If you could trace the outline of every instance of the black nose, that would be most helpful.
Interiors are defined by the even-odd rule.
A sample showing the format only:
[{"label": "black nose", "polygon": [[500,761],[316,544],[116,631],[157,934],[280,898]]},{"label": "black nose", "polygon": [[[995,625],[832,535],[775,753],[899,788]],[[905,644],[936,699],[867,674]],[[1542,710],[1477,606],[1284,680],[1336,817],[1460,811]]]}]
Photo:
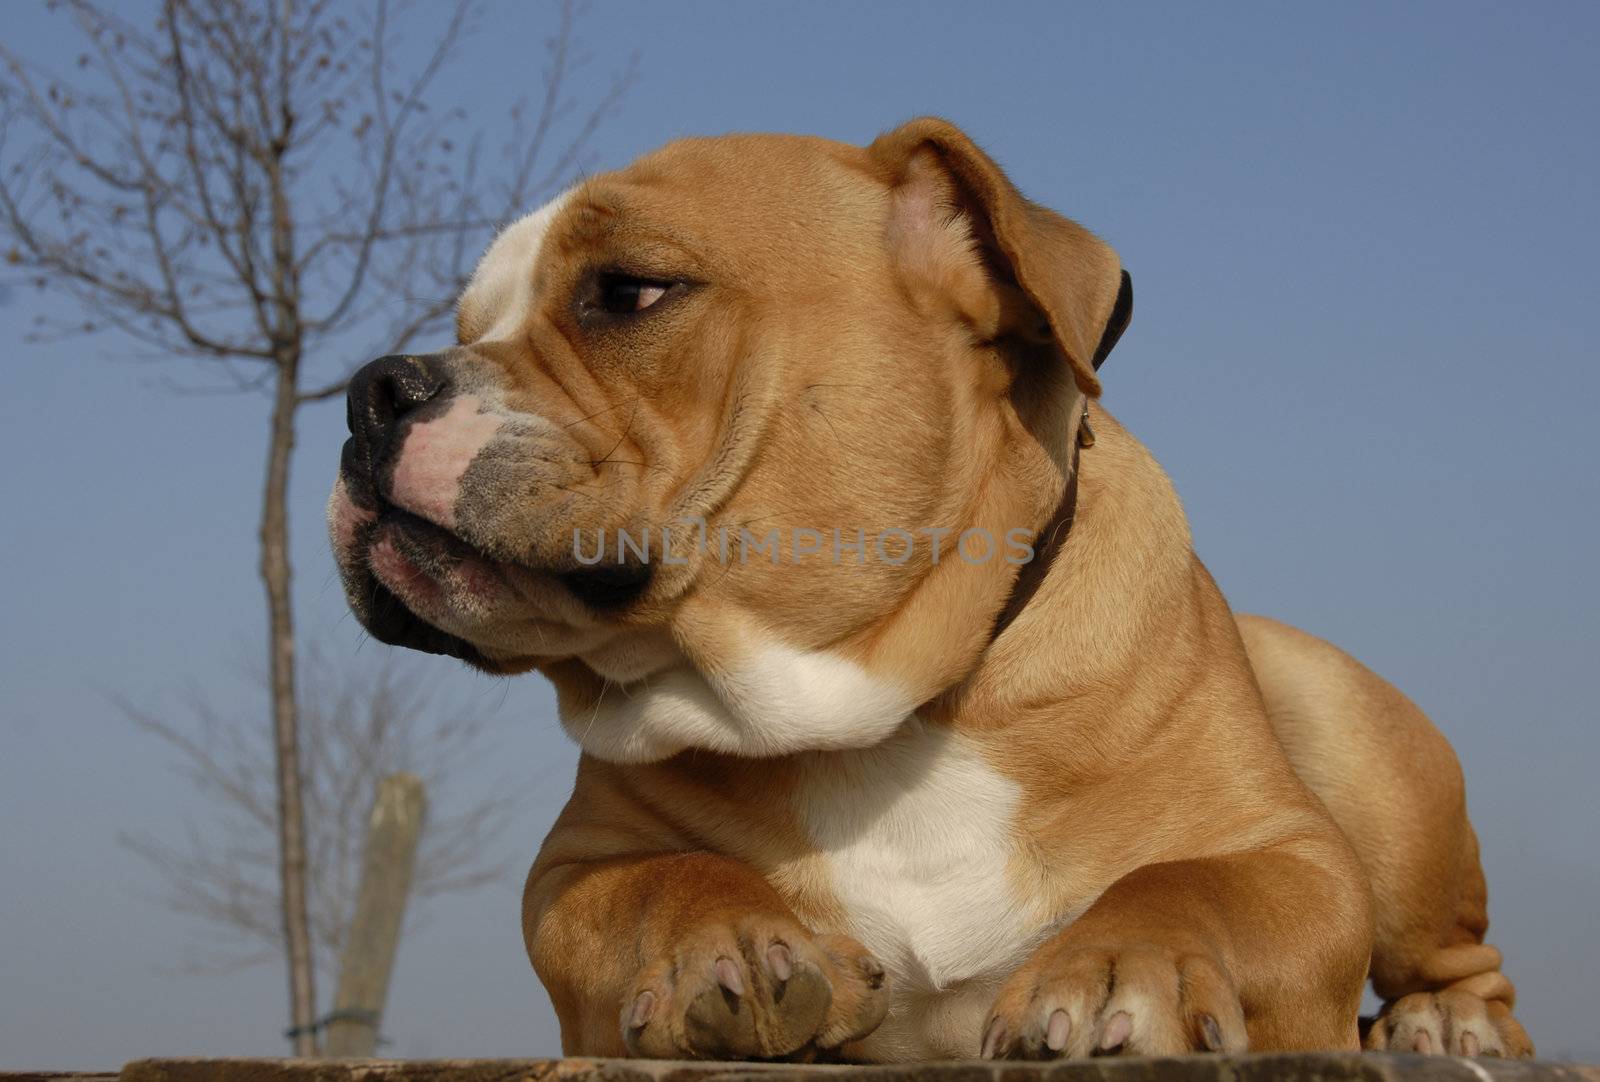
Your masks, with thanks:
[{"label": "black nose", "polygon": [[347,422],[352,438],[346,449],[346,466],[362,466],[369,478],[375,475],[402,419],[441,393],[448,386],[441,359],[434,355],[391,355],[374,361],[359,369],[351,379],[347,395]]}]

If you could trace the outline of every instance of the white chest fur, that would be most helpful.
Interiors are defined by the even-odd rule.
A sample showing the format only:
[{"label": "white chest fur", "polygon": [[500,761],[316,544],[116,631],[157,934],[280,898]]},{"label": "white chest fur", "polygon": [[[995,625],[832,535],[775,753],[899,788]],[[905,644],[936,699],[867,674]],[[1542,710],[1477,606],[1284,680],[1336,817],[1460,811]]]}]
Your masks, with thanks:
[{"label": "white chest fur", "polygon": [[591,755],[611,762],[654,762],[693,748],[746,757],[778,756],[807,750],[869,748],[900,728],[910,704],[904,692],[851,660],[823,651],[797,649],[774,639],[755,637],[740,661],[706,674],[688,665],[676,647],[663,637],[636,652],[591,653],[585,659],[603,675],[615,673],[633,681],[581,711],[562,709],[563,728]]},{"label": "white chest fur", "polygon": [[829,864],[833,891],[849,917],[847,931],[868,947],[889,971],[894,995],[889,1020],[866,1042],[868,1056],[975,1056],[980,1028],[998,985],[1044,936],[1049,920],[1041,900],[1021,897],[1011,879],[1020,791],[1016,784],[989,766],[969,739],[912,718],[882,745],[815,756],[808,762],[797,797],[802,820]]}]

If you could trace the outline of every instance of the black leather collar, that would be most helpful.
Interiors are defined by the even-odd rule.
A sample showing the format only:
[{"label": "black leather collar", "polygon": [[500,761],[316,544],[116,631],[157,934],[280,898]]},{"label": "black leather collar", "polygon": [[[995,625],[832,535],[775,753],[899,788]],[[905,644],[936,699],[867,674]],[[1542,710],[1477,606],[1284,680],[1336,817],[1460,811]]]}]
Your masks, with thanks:
[{"label": "black leather collar", "polygon": [[[1074,446],[1065,489],[1054,513],[1035,537],[1033,558],[1018,572],[1010,593],[996,618],[989,640],[991,644],[1004,632],[1033,598],[1045,578],[1071,530],[1075,517],[1080,475],[1082,451],[1093,446],[1094,436],[1088,422],[1088,407],[1086,402]],[[1131,318],[1132,300],[1131,276],[1123,270],[1118,296],[1092,360],[1093,367],[1097,372],[1120,338]]]}]

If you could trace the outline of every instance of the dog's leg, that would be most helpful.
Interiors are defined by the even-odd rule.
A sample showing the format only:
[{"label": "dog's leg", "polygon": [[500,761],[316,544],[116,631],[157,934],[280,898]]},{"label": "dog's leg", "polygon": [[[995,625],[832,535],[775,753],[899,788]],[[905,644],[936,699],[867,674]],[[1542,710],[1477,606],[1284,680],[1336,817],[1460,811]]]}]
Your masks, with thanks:
[{"label": "dog's leg", "polygon": [[[1461,850],[1457,871],[1456,913],[1441,911],[1439,890],[1406,913],[1390,917],[1388,923],[1398,926],[1381,936],[1375,949],[1372,973],[1374,988],[1386,1001],[1363,1038],[1366,1049],[1527,1058],[1535,1054],[1531,1039],[1512,1013],[1516,989],[1501,971],[1501,952],[1482,941],[1487,927],[1486,893],[1474,835],[1462,809],[1452,833],[1460,840]],[[1387,899],[1388,903],[1412,899]]]},{"label": "dog's leg", "polygon": [[728,1059],[810,1057],[866,1035],[883,1020],[888,1001],[884,970],[859,943],[843,935],[816,935],[803,926],[767,881],[741,862],[714,854],[695,852],[534,866],[524,895],[524,930],[531,958],[557,1009],[565,1054]]},{"label": "dog's leg", "polygon": [[1119,879],[1084,914],[1043,945],[1004,985],[983,1034],[984,1057],[1045,1058],[1111,1053],[1170,1054],[1198,1051],[1358,1048],[1357,1013],[1369,948],[1367,903],[1347,852],[1339,845],[1306,838],[1297,847],[1148,866]]},{"label": "dog's leg", "polygon": [[1298,774],[1323,801],[1357,852],[1372,886],[1375,928],[1371,980],[1385,1006],[1363,1039],[1366,1048],[1522,1057],[1534,1053],[1529,1037],[1511,1013],[1516,991],[1500,969],[1501,953],[1483,942],[1488,926],[1486,890],[1475,836],[1468,821],[1462,773],[1449,743],[1418,707],[1390,684],[1336,647],[1301,631],[1261,617],[1240,616],[1238,624],[1276,733]]}]

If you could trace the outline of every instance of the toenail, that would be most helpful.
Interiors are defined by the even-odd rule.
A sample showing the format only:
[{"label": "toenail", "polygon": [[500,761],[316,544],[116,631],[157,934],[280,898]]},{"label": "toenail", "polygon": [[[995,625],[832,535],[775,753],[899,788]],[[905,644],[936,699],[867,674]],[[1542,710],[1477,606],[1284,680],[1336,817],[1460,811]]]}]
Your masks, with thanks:
[{"label": "toenail", "polygon": [[1215,1052],[1221,1050],[1223,1046],[1223,1038],[1217,1021],[1211,1014],[1201,1014],[1200,1023],[1203,1041],[1207,1050]]},{"label": "toenail", "polygon": [[655,1006],[655,994],[649,990],[643,992],[636,998],[629,1016],[628,1025],[629,1029],[637,1029],[647,1024],[654,1012]]},{"label": "toenail", "polygon": [[990,1021],[986,1029],[981,1048],[980,1057],[984,1059],[996,1059],[1004,1040],[1005,1034],[1005,1026],[1002,1018],[996,1017]]},{"label": "toenail", "polygon": [[741,973],[737,964],[727,957],[720,957],[715,964],[715,970],[717,978],[720,984],[735,996],[743,996],[745,991]]},{"label": "toenail", "polygon": [[859,966],[866,978],[870,988],[876,989],[882,986],[885,972],[881,964],[873,956],[864,956],[860,959]]},{"label": "toenail", "polygon": [[1432,1052],[1432,1042],[1429,1033],[1425,1031],[1420,1031],[1415,1034],[1412,1044],[1412,1051],[1419,1053],[1426,1054]]},{"label": "toenail", "polygon": [[1110,1017],[1105,1026],[1099,1045],[1100,1051],[1110,1051],[1121,1047],[1131,1036],[1133,1026],[1131,1015],[1125,1011],[1118,1011]]},{"label": "toenail", "polygon": [[1478,1056],[1481,1051],[1481,1043],[1476,1033],[1469,1031],[1463,1033],[1460,1039],[1461,1053],[1467,1056]]},{"label": "toenail", "polygon": [[781,943],[773,943],[768,949],[766,953],[768,964],[774,978],[780,985],[789,980],[792,974],[792,958],[788,947]]},{"label": "toenail", "polygon": [[1050,1014],[1046,1029],[1045,1041],[1046,1045],[1051,1051],[1060,1052],[1065,1049],[1071,1030],[1071,1023],[1068,1015],[1064,1010],[1058,1009]]}]

